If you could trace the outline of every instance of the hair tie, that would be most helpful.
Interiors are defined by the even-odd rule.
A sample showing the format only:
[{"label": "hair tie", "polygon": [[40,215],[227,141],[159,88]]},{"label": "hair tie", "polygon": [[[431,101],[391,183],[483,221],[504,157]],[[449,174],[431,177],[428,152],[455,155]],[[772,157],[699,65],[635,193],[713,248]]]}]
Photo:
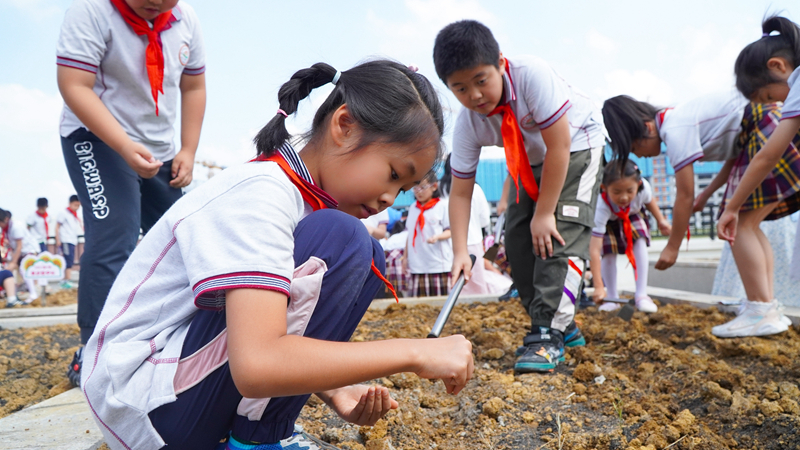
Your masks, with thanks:
[{"label": "hair tie", "polygon": [[334,85],[336,85],[340,79],[341,73],[338,69],[337,71],[333,78],[331,82]]},{"label": "hair tie", "polygon": [[288,118],[288,114],[283,110],[279,108],[276,113],[276,114],[280,114],[284,116],[286,118]]},{"label": "hair tie", "polygon": [[409,64],[408,69],[415,73],[419,71],[419,68],[415,65],[410,65]]},{"label": "hair tie", "polygon": [[770,35],[770,33],[762,33],[762,38],[767,37],[771,36]]}]

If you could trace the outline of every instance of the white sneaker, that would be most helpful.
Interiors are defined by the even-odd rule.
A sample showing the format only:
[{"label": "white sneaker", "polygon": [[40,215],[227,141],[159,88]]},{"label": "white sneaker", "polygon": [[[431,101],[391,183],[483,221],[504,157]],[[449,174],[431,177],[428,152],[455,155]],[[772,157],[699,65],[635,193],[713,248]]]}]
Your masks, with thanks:
[{"label": "white sneaker", "polygon": [[619,303],[606,301],[607,302],[602,303],[598,308],[599,311],[614,311],[620,308],[621,307]]},{"label": "white sneaker", "polygon": [[653,313],[657,312],[658,308],[654,301],[648,296],[646,296],[635,300],[636,308],[640,311],[647,313]]},{"label": "white sneaker", "polygon": [[738,316],[732,320],[724,324],[716,326],[712,328],[712,334],[721,338],[756,336],[764,336],[781,333],[788,330],[788,325],[781,319],[781,315],[777,307],[777,302],[772,302],[768,303],[747,301],[743,305]]},{"label": "white sneaker", "polygon": [[[781,322],[787,325],[787,327],[792,326],[792,321],[786,316],[782,313],[782,305],[779,304],[775,298],[771,303],[776,304],[780,317]],[[740,303],[736,312],[737,316],[742,314],[741,313],[745,310],[747,303],[753,303],[746,299],[741,299],[741,303]]]},{"label": "white sneaker", "polygon": [[291,437],[280,441],[280,445],[285,449],[300,450],[340,450],[339,448],[314,437],[304,432],[303,427],[298,424],[294,424],[294,432]]}]

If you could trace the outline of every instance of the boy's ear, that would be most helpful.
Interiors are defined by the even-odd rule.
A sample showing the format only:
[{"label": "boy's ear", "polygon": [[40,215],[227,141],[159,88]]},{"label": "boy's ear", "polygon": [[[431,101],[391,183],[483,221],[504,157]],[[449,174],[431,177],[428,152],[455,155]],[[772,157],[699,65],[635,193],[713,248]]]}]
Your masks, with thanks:
[{"label": "boy's ear", "polygon": [[355,145],[357,136],[358,128],[357,124],[348,109],[345,103],[332,113],[329,125],[329,133],[332,140],[338,147],[349,148]]},{"label": "boy's ear", "polygon": [[501,75],[505,75],[505,69],[506,61],[501,51],[499,55],[498,66]]}]

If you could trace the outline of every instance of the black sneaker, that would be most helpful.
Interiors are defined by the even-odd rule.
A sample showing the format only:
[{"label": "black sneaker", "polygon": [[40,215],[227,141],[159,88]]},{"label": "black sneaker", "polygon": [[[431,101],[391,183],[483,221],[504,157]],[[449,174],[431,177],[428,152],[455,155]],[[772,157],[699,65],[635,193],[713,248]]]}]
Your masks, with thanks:
[{"label": "black sneaker", "polygon": [[[564,336],[564,343],[565,347],[585,346],[586,342],[582,334],[575,321],[572,321],[569,326],[565,329]],[[526,350],[526,346],[522,345],[517,348],[515,352],[516,356],[521,356]]]},{"label": "black sneaker", "polygon": [[581,294],[577,303],[576,306],[578,310],[583,310],[587,308],[597,306],[594,301],[587,296],[584,290],[581,290]]},{"label": "black sneaker", "polygon": [[514,368],[516,373],[543,372],[548,372],[553,371],[560,361],[564,361],[564,340],[563,333],[554,329],[543,327],[539,327],[539,332],[536,334],[528,334],[523,341],[525,348],[524,353],[518,358]]},{"label": "black sneaker", "polygon": [[515,284],[512,284],[507,292],[499,297],[498,300],[501,301],[508,301],[515,298],[519,298],[519,295],[518,291],[514,285]]},{"label": "black sneaker", "polygon": [[68,379],[74,387],[80,387],[81,374],[82,360],[82,353],[85,347],[80,347],[75,353],[69,367],[67,374]]}]

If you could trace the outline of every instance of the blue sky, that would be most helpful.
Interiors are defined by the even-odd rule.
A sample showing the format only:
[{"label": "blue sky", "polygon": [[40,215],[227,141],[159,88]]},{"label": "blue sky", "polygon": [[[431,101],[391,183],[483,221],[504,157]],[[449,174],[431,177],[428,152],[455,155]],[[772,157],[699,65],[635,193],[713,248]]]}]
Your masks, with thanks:
[{"label": "blue sky", "polygon": [[[605,98],[623,93],[661,105],[673,104],[733,86],[732,65],[741,47],[760,37],[760,20],[767,11],[778,11],[793,20],[800,21],[800,11],[795,0],[637,1],[560,1],[416,0],[394,1],[284,2],[252,0],[230,1],[190,0],[202,23],[206,45],[208,103],[197,159],[230,166],[252,157],[251,137],[275,113],[277,89],[295,71],[322,60],[342,70],[370,57],[382,56],[415,65],[439,87],[451,117],[457,113],[461,106],[435,77],[431,55],[434,36],[446,23],[465,18],[479,19],[492,29],[505,55],[535,54],[550,62],[568,81],[585,92],[600,105]],[[36,197],[47,196],[53,209],[66,206],[68,196],[74,192],[63,164],[57,126],[62,104],[55,81],[55,47],[61,22],[70,0],[0,0],[0,54],[5,64],[0,65],[0,208],[9,209],[20,219],[34,210]],[[321,87],[301,107],[299,116],[290,123],[293,130],[304,131],[316,107],[330,90]],[[207,170],[198,167],[194,177],[203,179]]]}]

